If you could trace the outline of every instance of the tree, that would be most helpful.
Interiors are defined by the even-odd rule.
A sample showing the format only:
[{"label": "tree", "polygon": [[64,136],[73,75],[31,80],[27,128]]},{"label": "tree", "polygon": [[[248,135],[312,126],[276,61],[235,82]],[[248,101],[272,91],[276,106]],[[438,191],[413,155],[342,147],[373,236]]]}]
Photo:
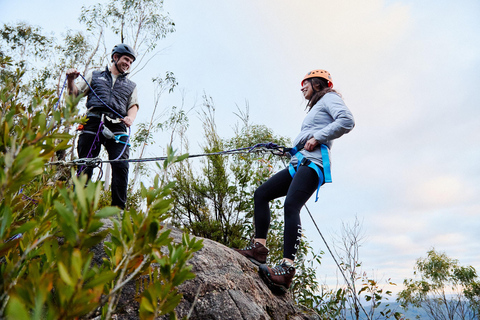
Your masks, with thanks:
[{"label": "tree", "polygon": [[79,20],[84,23],[89,31],[101,38],[104,34],[105,30],[111,30],[117,38],[119,43],[128,43],[136,50],[138,57],[132,73],[142,70],[150,60],[158,54],[154,52],[160,40],[164,38],[170,33],[175,32],[175,25],[168,15],[163,13],[163,0],[139,0],[135,1],[129,0],[110,0],[105,6],[98,4],[88,7],[82,7],[82,13]]},{"label": "tree", "polygon": [[[252,224],[253,210],[253,193],[257,186],[271,175],[279,166],[279,159],[270,153],[245,152],[241,154],[228,155],[223,154],[211,155],[201,159],[200,174],[196,173],[191,161],[186,161],[177,165],[174,174],[174,178],[177,182],[174,192],[175,201],[173,211],[172,223],[195,235],[206,237],[229,246],[243,246],[253,234]],[[205,95],[204,100],[202,118],[205,136],[203,150],[205,154],[250,147],[258,143],[275,142],[280,145],[286,145],[286,139],[274,136],[273,132],[266,127],[249,123],[247,113],[243,114],[242,126],[237,126],[234,139],[222,139],[218,134],[215,119],[215,108],[212,98]],[[188,145],[183,147],[188,151]]]},{"label": "tree", "polygon": [[44,70],[42,61],[49,61],[50,58],[48,53],[52,51],[54,44],[54,37],[44,35],[42,29],[39,27],[32,26],[24,22],[20,22],[15,24],[4,24],[0,31],[0,42],[2,49],[2,55],[7,56],[12,58],[11,63],[11,67],[3,66],[2,73],[14,73],[17,68],[23,71],[25,75],[24,77],[22,92],[34,93],[37,89],[44,90],[46,89],[41,85],[45,84],[50,75]]},{"label": "tree", "polygon": [[415,266],[414,274],[418,279],[405,279],[404,282],[405,289],[400,292],[397,299],[407,307],[410,305],[422,308],[427,312],[431,319],[478,319],[479,313],[480,283],[475,268],[471,266],[461,266],[457,260],[450,258],[444,253],[432,249],[427,252],[427,257],[418,259]]},{"label": "tree", "polygon": [[[324,319],[388,319],[392,318],[397,319],[401,319],[402,315],[388,303],[389,298],[393,293],[387,289],[374,276],[370,275],[362,269],[362,262],[360,258],[360,249],[363,243],[364,235],[362,229],[362,225],[356,217],[353,224],[344,223],[342,227],[341,237],[334,242],[334,253],[329,249],[340,271],[345,284],[339,288],[331,289],[324,285],[318,288],[317,296],[313,299],[316,303],[314,307]],[[396,284],[387,279],[386,286],[395,286]]]}]

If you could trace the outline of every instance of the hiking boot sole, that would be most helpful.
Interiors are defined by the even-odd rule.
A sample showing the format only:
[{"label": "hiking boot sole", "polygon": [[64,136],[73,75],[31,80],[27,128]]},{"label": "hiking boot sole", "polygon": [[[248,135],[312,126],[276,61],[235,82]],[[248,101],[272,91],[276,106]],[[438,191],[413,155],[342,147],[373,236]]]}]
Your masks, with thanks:
[{"label": "hiking boot sole", "polygon": [[254,259],[255,258],[247,257],[249,260],[257,266],[262,266],[260,265],[267,263],[265,262],[260,262]]},{"label": "hiking boot sole", "polygon": [[287,293],[289,289],[285,287],[285,286],[274,283],[268,276],[268,272],[267,265],[263,264],[259,266],[259,274],[262,279],[272,292],[273,293],[277,295],[283,295]]}]

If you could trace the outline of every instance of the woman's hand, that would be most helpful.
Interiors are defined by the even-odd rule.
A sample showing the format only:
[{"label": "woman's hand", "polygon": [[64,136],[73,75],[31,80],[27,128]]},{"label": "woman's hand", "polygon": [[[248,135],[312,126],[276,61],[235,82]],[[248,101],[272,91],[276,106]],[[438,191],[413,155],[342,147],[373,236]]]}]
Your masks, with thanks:
[{"label": "woman's hand", "polygon": [[313,151],[313,149],[320,143],[313,137],[312,136],[305,144],[304,149],[308,151]]}]

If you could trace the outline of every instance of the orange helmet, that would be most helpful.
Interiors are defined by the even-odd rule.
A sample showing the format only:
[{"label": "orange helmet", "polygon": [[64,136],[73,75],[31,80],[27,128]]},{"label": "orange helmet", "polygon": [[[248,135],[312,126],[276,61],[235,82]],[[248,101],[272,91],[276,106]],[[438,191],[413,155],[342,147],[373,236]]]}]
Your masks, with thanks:
[{"label": "orange helmet", "polygon": [[317,78],[317,77],[326,79],[328,81],[328,85],[329,87],[333,87],[332,77],[331,76],[329,72],[325,70],[318,69],[316,70],[310,71],[303,79],[301,83],[302,87],[303,86],[303,82],[307,79],[312,78]]}]

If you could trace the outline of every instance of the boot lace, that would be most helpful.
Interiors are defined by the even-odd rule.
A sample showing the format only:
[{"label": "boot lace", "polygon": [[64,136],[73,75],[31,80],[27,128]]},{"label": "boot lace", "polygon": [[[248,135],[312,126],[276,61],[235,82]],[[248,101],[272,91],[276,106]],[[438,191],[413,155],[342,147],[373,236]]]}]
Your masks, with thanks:
[{"label": "boot lace", "polygon": [[277,276],[280,275],[284,275],[289,273],[289,267],[283,264],[279,264],[273,268],[272,269],[273,274]]},{"label": "boot lace", "polygon": [[243,250],[250,250],[255,248],[255,243],[253,242],[251,242],[248,246],[242,249]]}]

